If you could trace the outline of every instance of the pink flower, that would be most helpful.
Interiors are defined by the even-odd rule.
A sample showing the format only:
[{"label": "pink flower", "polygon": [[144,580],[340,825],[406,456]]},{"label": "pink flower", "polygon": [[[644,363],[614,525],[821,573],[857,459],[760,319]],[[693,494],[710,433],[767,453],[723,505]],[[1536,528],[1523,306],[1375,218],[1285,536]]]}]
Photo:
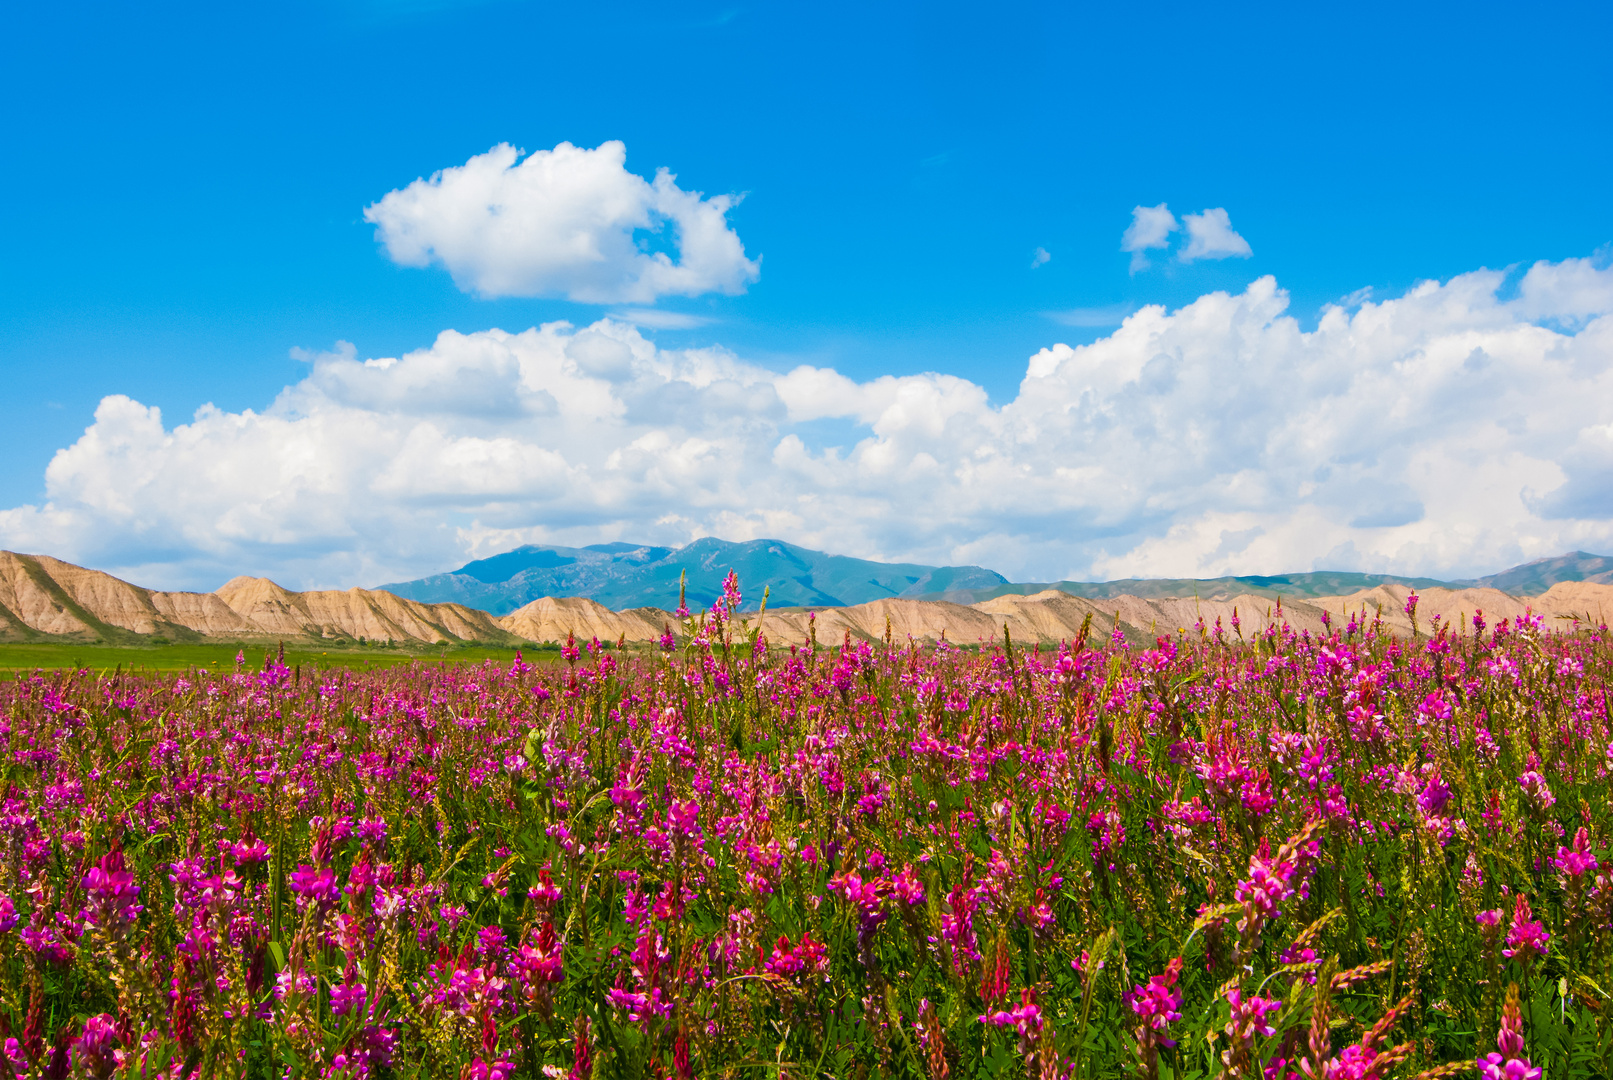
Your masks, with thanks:
[{"label": "pink flower", "polygon": [[909,864],[891,880],[892,892],[903,904],[913,907],[923,904],[926,895],[923,883],[917,877],[911,864]]},{"label": "pink flower", "polygon": [[1452,789],[1443,782],[1437,770],[1430,778],[1417,797],[1418,806],[1428,815],[1437,815],[1442,812],[1452,796]]},{"label": "pink flower", "polygon": [[115,1048],[120,1041],[115,1023],[110,1015],[103,1013],[88,1017],[80,1034],[71,1047],[71,1059],[75,1075],[85,1075],[99,1078],[110,1076],[116,1066]]},{"label": "pink flower", "polygon": [[[1151,976],[1147,984],[1137,986],[1124,996],[1138,1020],[1140,1028],[1144,1028],[1160,1036],[1167,1030],[1169,1023],[1181,1018],[1179,1010],[1182,1002],[1182,992],[1177,986],[1183,963],[1179,956],[1170,961],[1163,974]],[[1158,1038],[1158,1044],[1167,1047],[1175,1047],[1175,1042],[1167,1038]]]},{"label": "pink flower", "polygon": [[343,1016],[350,1012],[362,1015],[366,996],[366,988],[362,982],[344,982],[331,988],[329,999],[332,1016]]},{"label": "pink flower", "polygon": [[1518,776],[1518,782],[1532,802],[1542,811],[1548,810],[1555,804],[1556,800],[1545,779],[1538,771],[1531,769]]},{"label": "pink flower", "polygon": [[85,918],[93,924],[107,926],[120,926],[131,922],[144,908],[137,903],[141,888],[134,884],[134,875],[125,869],[122,851],[115,849],[107,853],[84,877],[82,883],[90,902],[85,911]]},{"label": "pink flower", "polygon": [[1542,1069],[1533,1066],[1528,1058],[1523,1056],[1525,1045],[1517,983],[1509,985],[1497,1037],[1498,1052],[1492,1052],[1477,1060],[1476,1064],[1486,1080],[1540,1080]]},{"label": "pink flower", "polygon": [[329,866],[318,870],[306,864],[302,864],[289,875],[288,883],[293,892],[309,901],[324,907],[333,906],[340,898],[341,890],[336,880],[334,871]]},{"label": "pink flower", "polygon": [[809,931],[803,933],[799,943],[792,949],[787,935],[781,935],[776,942],[773,955],[764,964],[764,970],[779,976],[792,977],[803,974],[827,975],[828,968],[826,947],[821,943],[814,941]]},{"label": "pink flower", "polygon": [[1588,830],[1582,826],[1576,832],[1572,848],[1560,845],[1552,864],[1570,878],[1578,878],[1599,868],[1598,860],[1590,850]]},{"label": "pink flower", "polygon": [[1532,912],[1526,897],[1520,892],[1516,897],[1513,919],[1507,935],[1507,947],[1502,950],[1503,957],[1516,958],[1525,963],[1533,956],[1545,957],[1550,936],[1540,922],[1532,920]]}]

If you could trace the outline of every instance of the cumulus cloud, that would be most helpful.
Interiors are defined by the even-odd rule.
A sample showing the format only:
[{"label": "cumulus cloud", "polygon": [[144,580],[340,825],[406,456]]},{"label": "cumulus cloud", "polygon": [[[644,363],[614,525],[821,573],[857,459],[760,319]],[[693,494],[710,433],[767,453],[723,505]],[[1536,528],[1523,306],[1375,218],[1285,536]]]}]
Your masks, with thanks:
[{"label": "cumulus cloud", "polygon": [[[560,297],[587,303],[652,303],[662,295],[738,294],[759,276],[759,262],[746,258],[742,242],[725,217],[738,199],[728,195],[710,197],[678,188],[675,176],[662,168],[651,182],[625,169],[625,145],[611,140],[592,150],[565,143],[525,156],[507,143],[391,192],[363,211],[391,260],[408,267],[445,266],[461,289],[484,296]],[[657,233],[676,251],[676,260],[663,250],[648,250]]]},{"label": "cumulus cloud", "polygon": [[1168,247],[1170,235],[1180,227],[1175,217],[1164,202],[1154,207],[1136,206],[1132,213],[1133,220],[1122,236],[1121,251],[1132,253],[1130,269],[1133,274],[1150,265],[1146,252],[1151,249],[1162,249]]},{"label": "cumulus cloud", "polygon": [[1223,208],[1210,208],[1201,213],[1184,215],[1183,222],[1188,235],[1188,243],[1177,256],[1184,263],[1202,259],[1223,259],[1229,257],[1252,257],[1252,249],[1245,239],[1232,229],[1228,212]]},{"label": "cumulus cloud", "polygon": [[1033,251],[1031,262],[1031,269],[1036,269],[1051,261],[1052,255],[1044,248],[1039,246]]},{"label": "cumulus cloud", "polygon": [[295,586],[369,584],[432,572],[524,542],[684,541],[700,535],[771,536],[864,557],[980,562],[1023,580],[1351,569],[1462,576],[1572,549],[1613,550],[1613,271],[1591,259],[1533,266],[1511,290],[1505,273],[1483,270],[1417,286],[1401,296],[1326,309],[1313,331],[1303,329],[1275,280],[1264,276],[1239,293],[1213,292],[1175,311],[1146,306],[1092,345],[1052,345],[1030,358],[1016,398],[998,406],[975,382],[940,373],[858,380],[822,366],[775,372],[718,349],[664,350],[621,320],[442,336],[403,357],[363,359],[347,348],[309,357],[309,372],[260,412],[204,408],[179,425],[123,395],[104,398],[85,434],[49,464],[46,503],[0,511],[0,547],[53,553],[155,584],[213,587],[237,572],[267,573]]}]

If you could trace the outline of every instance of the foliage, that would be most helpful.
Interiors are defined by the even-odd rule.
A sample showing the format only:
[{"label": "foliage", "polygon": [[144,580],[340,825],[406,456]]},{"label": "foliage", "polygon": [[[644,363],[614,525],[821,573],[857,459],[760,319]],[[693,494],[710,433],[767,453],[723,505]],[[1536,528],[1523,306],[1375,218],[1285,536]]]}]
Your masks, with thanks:
[{"label": "foliage", "polygon": [[1601,868],[1610,827],[1608,629],[1436,623],[1431,634],[1397,640],[1364,613],[1321,639],[1276,626],[1251,642],[1217,624],[1138,648],[1080,639],[1054,651],[858,644],[778,650],[739,611],[737,582],[720,602],[657,654],[632,656],[568,642],[561,667],[539,670],[524,661],[311,673],[275,661],[218,675],[42,673],[0,684],[0,1077],[123,1076],[694,1076],[1367,1077],[1478,1069],[1493,1077],[1608,1075],[1613,890]]}]

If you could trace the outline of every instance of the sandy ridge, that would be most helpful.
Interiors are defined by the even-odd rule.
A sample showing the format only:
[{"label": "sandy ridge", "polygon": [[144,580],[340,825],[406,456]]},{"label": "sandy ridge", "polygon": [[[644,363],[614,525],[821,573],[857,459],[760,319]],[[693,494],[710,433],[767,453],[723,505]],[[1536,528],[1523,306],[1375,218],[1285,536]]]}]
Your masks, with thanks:
[{"label": "sandy ridge", "polygon": [[[682,627],[672,613],[651,607],[616,612],[585,598],[541,598],[502,618],[455,603],[424,604],[383,591],[362,589],[292,592],[265,578],[237,577],[213,593],[158,592],[49,557],[0,552],[0,641],[48,639],[115,640],[159,636],[183,640],[309,639],[335,643],[362,640],[408,644],[544,642],[566,639],[645,642]],[[1078,637],[1084,624],[1092,634],[1111,634],[1117,625],[1132,640],[1219,626],[1228,637],[1254,637],[1279,619],[1299,631],[1323,632],[1326,624],[1378,618],[1395,631],[1409,634],[1413,625],[1404,610],[1408,587],[1386,585],[1341,596],[1280,603],[1250,594],[1224,599],[1117,597],[1095,601],[1052,590],[1026,596],[1004,596],[972,605],[890,598],[846,608],[772,610],[761,617],[761,629],[775,645],[805,644],[814,634],[821,644],[837,644],[846,639],[970,643],[1001,640],[1005,629],[1016,643],[1049,644]],[[1419,594],[1418,628],[1426,632],[1437,614],[1445,623],[1470,628],[1473,614],[1481,609],[1490,625],[1533,611],[1564,627],[1578,620],[1597,624],[1613,613],[1613,584],[1559,583],[1538,597],[1518,597],[1492,589],[1428,589]],[[755,628],[756,612],[742,617],[743,629]]]}]

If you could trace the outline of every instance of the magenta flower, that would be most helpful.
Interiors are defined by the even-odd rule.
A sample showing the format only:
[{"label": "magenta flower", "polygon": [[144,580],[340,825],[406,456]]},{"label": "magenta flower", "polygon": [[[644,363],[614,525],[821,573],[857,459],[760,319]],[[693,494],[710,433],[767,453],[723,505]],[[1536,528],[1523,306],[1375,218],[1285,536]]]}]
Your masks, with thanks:
[{"label": "magenta flower", "polygon": [[1555,803],[1556,799],[1543,776],[1533,768],[1518,776],[1518,782],[1532,802],[1543,812],[1550,809]]},{"label": "magenta flower", "polygon": [[114,927],[128,924],[145,909],[137,903],[141,888],[134,884],[134,875],[125,869],[121,850],[115,849],[109,852],[90,869],[83,879],[82,886],[90,899],[85,911],[85,920],[96,925]]},{"label": "magenta flower", "polygon": [[775,945],[773,954],[764,964],[764,970],[779,976],[794,977],[803,974],[827,975],[827,952],[824,945],[813,940],[809,931],[803,933],[799,942],[792,948],[787,935],[780,935]]},{"label": "magenta flower", "polygon": [[479,1056],[474,1058],[465,1075],[468,1080],[515,1080],[516,1070],[513,1062],[501,1060],[487,1063]]},{"label": "magenta flower", "polygon": [[978,1017],[979,1022],[998,1028],[1012,1028],[1019,1034],[1021,1053],[1026,1052],[1039,1041],[1044,1027],[1044,1019],[1033,989],[1027,987],[1021,991],[1021,1004],[1013,1009],[990,1011]]},{"label": "magenta flower", "polygon": [[1245,999],[1239,989],[1233,989],[1227,993],[1226,998],[1231,1008],[1231,1016],[1228,1033],[1240,1038],[1251,1038],[1255,1035],[1270,1037],[1276,1030],[1264,1019],[1267,1015],[1281,1008],[1281,1000],[1267,999],[1257,995]]},{"label": "magenta flower", "polygon": [[691,839],[699,840],[701,832],[698,823],[700,805],[693,799],[685,801],[673,800],[668,809],[667,820],[669,828]]},{"label": "magenta flower", "polygon": [[361,982],[345,982],[331,987],[329,999],[332,1016],[343,1016],[351,1012],[361,1015],[363,1013],[367,987]]},{"label": "magenta flower", "polygon": [[1141,1026],[1155,1034],[1158,1044],[1168,1048],[1176,1045],[1174,1041],[1163,1037],[1170,1023],[1181,1018],[1179,1010],[1182,1002],[1182,993],[1177,985],[1183,964],[1179,956],[1170,961],[1163,974],[1151,976],[1146,985],[1136,986],[1124,996]]},{"label": "magenta flower", "polygon": [[865,882],[856,872],[849,872],[831,877],[828,890],[859,909],[859,926],[858,935],[859,945],[866,953],[874,934],[887,917],[883,907],[884,890],[889,886],[884,879],[874,878]]},{"label": "magenta flower", "polygon": [[302,864],[288,876],[288,885],[295,894],[323,907],[333,906],[340,898],[341,890],[336,880],[335,873],[330,867],[317,869],[306,864]]},{"label": "magenta flower", "polygon": [[103,1013],[88,1017],[80,1034],[71,1047],[71,1060],[74,1074],[99,1078],[109,1077],[116,1067],[115,1049],[120,1040],[115,1023],[110,1015]]},{"label": "magenta flower", "polygon": [[926,889],[915,873],[913,867],[910,863],[891,879],[892,893],[904,904],[910,907],[915,907],[924,903]]},{"label": "magenta flower", "polygon": [[248,866],[260,864],[268,860],[270,850],[268,844],[256,837],[248,830],[241,840],[230,845],[230,851],[237,865]]},{"label": "magenta flower", "polygon": [[1588,830],[1582,826],[1576,832],[1572,848],[1560,845],[1552,864],[1570,878],[1576,879],[1599,868],[1598,861],[1590,849]]},{"label": "magenta flower", "polygon": [[539,882],[528,891],[535,905],[543,912],[552,911],[562,898],[562,890],[552,881],[550,870],[546,867],[540,870]]},{"label": "magenta flower", "polygon": [[1532,912],[1526,897],[1520,892],[1516,897],[1515,909],[1506,940],[1508,946],[1502,950],[1502,955],[1508,958],[1516,958],[1521,962],[1527,963],[1532,957],[1545,957],[1550,936],[1541,923],[1532,919]]},{"label": "magenta flower", "polygon": [[1429,779],[1417,797],[1418,804],[1425,814],[1432,816],[1441,814],[1452,796],[1452,789],[1444,783],[1437,770]]},{"label": "magenta flower", "polygon": [[1542,1069],[1533,1066],[1524,1053],[1525,1045],[1517,983],[1509,985],[1497,1038],[1498,1052],[1492,1052],[1478,1059],[1477,1065],[1485,1080],[1540,1080]]},{"label": "magenta flower", "polygon": [[1230,1007],[1230,1018],[1224,1029],[1229,1047],[1222,1052],[1222,1059],[1232,1073],[1244,1074],[1252,1059],[1257,1038],[1275,1035],[1275,1029],[1266,1019],[1267,1015],[1281,1008],[1282,1002],[1256,995],[1245,999],[1239,989],[1227,992],[1226,999]]}]

